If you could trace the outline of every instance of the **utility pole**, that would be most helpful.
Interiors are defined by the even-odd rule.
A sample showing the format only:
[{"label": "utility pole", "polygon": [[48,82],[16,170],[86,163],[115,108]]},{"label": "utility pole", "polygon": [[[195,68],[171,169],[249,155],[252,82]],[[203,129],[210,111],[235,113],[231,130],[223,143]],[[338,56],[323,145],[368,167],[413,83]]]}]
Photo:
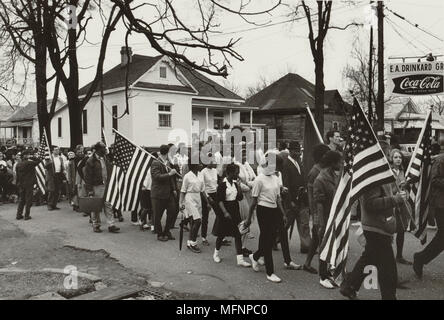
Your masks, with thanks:
[{"label": "utility pole", "polygon": [[377,7],[378,29],[378,91],[376,107],[376,114],[377,118],[376,127],[378,136],[382,136],[384,132],[384,40],[383,36],[384,30],[383,31],[384,23],[384,8],[383,1],[378,1]]},{"label": "utility pole", "polygon": [[373,26],[371,26],[370,33],[370,41],[369,62],[369,83],[368,104],[368,119],[371,125],[372,125],[373,119],[372,100],[373,88],[373,38]]}]

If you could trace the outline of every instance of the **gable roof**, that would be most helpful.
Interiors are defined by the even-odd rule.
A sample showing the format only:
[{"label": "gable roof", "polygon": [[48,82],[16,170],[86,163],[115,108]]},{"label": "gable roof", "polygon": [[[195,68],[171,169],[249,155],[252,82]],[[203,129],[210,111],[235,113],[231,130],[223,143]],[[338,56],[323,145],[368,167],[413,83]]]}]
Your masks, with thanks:
[{"label": "gable roof", "polygon": [[[135,82],[153,67],[163,56],[161,55],[153,57],[140,55],[132,55],[132,60],[129,66],[128,83],[136,87],[143,88],[169,90],[187,92],[191,93],[195,91],[187,86],[182,87],[143,82]],[[178,65],[178,68],[182,73],[186,79],[198,92],[198,96],[216,98],[239,100],[244,100],[244,99],[196,71],[192,70],[182,65]],[[126,68],[119,64],[103,74],[103,91],[125,87]],[[85,95],[91,84],[90,82],[79,90],[79,95]],[[100,90],[99,85],[95,93]]]},{"label": "gable roof", "polygon": [[403,97],[399,96],[394,98],[385,104],[384,114],[384,118],[388,120],[398,120],[403,114],[407,114],[422,115],[423,113],[413,101],[410,97]]},{"label": "gable roof", "polygon": [[204,97],[221,98],[226,99],[241,100],[243,101],[244,99],[235,93],[229,90],[203,75],[199,72],[191,69],[182,65],[179,65],[179,69],[186,78],[191,84],[198,92],[198,96]]},{"label": "gable roof", "polygon": [[[131,85],[136,81],[160,60],[161,55],[153,57],[134,54],[132,57],[132,60],[129,65],[129,69],[128,78],[129,85]],[[126,67],[119,64],[103,74],[103,87],[104,91],[119,88],[125,87],[126,75]],[[79,91],[79,95],[85,95],[88,91],[92,83],[89,83],[83,87]],[[95,91],[97,93],[100,89],[100,84]]]},{"label": "gable roof", "polygon": [[[32,120],[37,114],[37,102],[28,102],[27,106],[22,107],[18,106],[17,107],[13,114],[8,118],[7,117],[7,121],[12,122],[22,121],[27,120]],[[47,105],[49,105],[52,103],[53,99],[48,99],[47,101]],[[62,102],[61,99],[58,99],[58,101]]]},{"label": "gable roof", "polygon": [[[15,110],[10,107],[12,106],[9,105],[0,105],[0,121],[4,121],[10,117],[14,112]],[[17,108],[17,106],[13,106],[15,108]]]},{"label": "gable roof", "polygon": [[[301,110],[306,108],[306,102],[312,110],[315,106],[315,85],[297,74],[289,73],[246,100],[246,104],[254,107],[258,107],[262,112],[289,111],[294,111],[296,108]],[[338,102],[344,104],[344,102],[338,90],[334,89],[335,90],[326,90],[324,96],[324,106],[334,106]]]}]

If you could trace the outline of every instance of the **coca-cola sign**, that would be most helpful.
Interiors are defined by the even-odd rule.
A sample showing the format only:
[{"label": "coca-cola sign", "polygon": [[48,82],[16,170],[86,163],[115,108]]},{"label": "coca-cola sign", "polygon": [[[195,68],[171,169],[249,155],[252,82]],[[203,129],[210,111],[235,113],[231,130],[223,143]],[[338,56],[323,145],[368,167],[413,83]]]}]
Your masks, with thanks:
[{"label": "coca-cola sign", "polygon": [[388,93],[396,95],[426,95],[443,93],[444,89],[443,85],[444,81],[443,77],[444,73],[444,63],[440,61],[435,61],[431,62],[425,61],[427,62],[406,63],[398,64],[388,64]]},{"label": "coca-cola sign", "polygon": [[392,79],[394,83],[394,87],[392,92],[396,94],[421,95],[435,94],[443,92],[443,75],[430,75],[413,75],[400,77]]}]

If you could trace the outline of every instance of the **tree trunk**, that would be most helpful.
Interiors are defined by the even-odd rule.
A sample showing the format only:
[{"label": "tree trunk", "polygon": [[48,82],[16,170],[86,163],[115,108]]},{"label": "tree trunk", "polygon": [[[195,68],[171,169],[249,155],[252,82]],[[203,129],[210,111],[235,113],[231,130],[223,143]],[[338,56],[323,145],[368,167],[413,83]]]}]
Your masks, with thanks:
[{"label": "tree trunk", "polygon": [[47,65],[46,60],[46,55],[47,53],[43,38],[39,35],[35,35],[35,47],[36,53],[35,68],[36,94],[37,114],[39,125],[39,133],[41,138],[43,133],[43,129],[45,129],[49,145],[51,143],[51,125],[50,127],[51,120],[47,108],[47,74],[46,69]]},{"label": "tree trunk", "polygon": [[325,91],[324,80],[324,60],[323,49],[322,44],[318,43],[317,53],[314,60],[315,66],[315,120],[317,124],[319,131],[322,136],[324,135],[324,95]]},{"label": "tree trunk", "polygon": [[83,145],[82,121],[81,117],[82,113],[82,110],[79,98],[78,97],[78,88],[74,86],[69,88],[66,93],[68,104],[69,117],[70,135],[70,144],[71,148],[75,148],[79,144]]}]

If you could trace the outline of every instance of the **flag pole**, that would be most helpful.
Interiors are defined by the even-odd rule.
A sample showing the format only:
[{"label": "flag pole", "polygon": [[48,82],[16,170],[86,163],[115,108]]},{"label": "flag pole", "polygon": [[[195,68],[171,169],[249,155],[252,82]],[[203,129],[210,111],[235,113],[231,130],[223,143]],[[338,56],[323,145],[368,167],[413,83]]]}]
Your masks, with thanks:
[{"label": "flag pole", "polygon": [[[135,144],[129,139],[125,136],[115,129],[113,127],[113,131],[132,143],[135,147],[141,150],[146,153],[152,157],[157,160],[164,165],[167,170],[171,170],[171,168],[166,165],[168,164],[166,164],[157,157],[156,157],[149,152],[139,146]],[[176,173],[177,175],[182,178],[182,177],[177,171]]]},{"label": "flag pole", "polygon": [[[424,125],[422,128],[417,142],[413,153],[409,162],[409,164],[405,173],[408,173],[410,170],[414,160],[419,148],[420,142],[421,142],[425,132],[426,126],[427,125]],[[425,124],[426,124],[429,119],[430,115],[431,117],[432,110],[430,109],[427,114],[425,121]]]},{"label": "flag pole", "polygon": [[[382,152],[386,159],[387,163],[389,163],[387,156],[384,152],[374,131],[372,126],[371,126],[369,121],[364,111],[358,101],[356,99],[357,104],[361,110],[362,113],[370,128],[370,131],[371,129],[373,134],[376,138],[376,141],[379,148],[381,152]],[[408,203],[407,200],[404,199],[405,206],[413,222],[413,215],[411,209],[411,208]],[[399,186],[395,183],[396,188],[398,192],[401,192],[401,190]],[[393,170],[390,170],[395,180],[396,182],[396,178],[394,174]]]},{"label": "flag pole", "polygon": [[314,127],[317,134],[318,138],[321,144],[322,142],[323,144],[323,140],[322,135],[321,135],[316,123],[309,107],[308,103],[306,102],[305,101],[306,109]]}]

